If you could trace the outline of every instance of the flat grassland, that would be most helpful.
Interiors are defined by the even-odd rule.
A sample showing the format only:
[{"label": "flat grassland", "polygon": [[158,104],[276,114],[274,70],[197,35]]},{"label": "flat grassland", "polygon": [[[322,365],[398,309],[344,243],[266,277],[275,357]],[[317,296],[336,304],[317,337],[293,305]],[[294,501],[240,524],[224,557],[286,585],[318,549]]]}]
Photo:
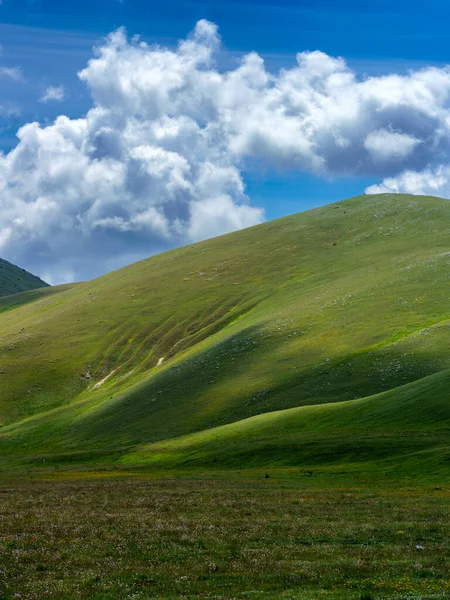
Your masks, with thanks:
[{"label": "flat grassland", "polygon": [[336,477],[297,470],[264,471],[178,477],[125,476],[95,473],[51,476],[46,480],[4,479],[0,485],[0,599],[12,598],[104,599],[215,598],[346,599],[365,600],[387,598],[419,600],[450,597],[450,489],[429,484],[380,482],[352,484],[337,473]]}]

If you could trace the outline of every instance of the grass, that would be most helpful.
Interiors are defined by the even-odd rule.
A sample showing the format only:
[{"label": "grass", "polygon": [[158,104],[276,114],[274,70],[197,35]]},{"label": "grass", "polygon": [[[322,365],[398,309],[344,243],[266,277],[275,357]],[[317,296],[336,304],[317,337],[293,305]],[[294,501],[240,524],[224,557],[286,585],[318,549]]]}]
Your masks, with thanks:
[{"label": "grass", "polygon": [[442,482],[450,480],[450,428],[449,411],[450,397],[449,372],[444,372],[378,395],[358,400],[322,405],[316,405],[262,414],[245,420],[181,437],[139,446],[123,456],[119,462],[126,466],[140,465],[162,469],[224,469],[305,466],[311,469],[337,465],[351,471],[355,477],[364,472],[374,473],[380,469],[402,479],[417,476],[418,472],[426,472]]},{"label": "grass", "polygon": [[418,600],[446,598],[450,592],[450,553],[448,543],[450,532],[450,499],[448,487],[380,485],[341,487],[327,478],[321,483],[298,470],[286,475],[276,470],[267,480],[263,473],[235,473],[226,477],[188,479],[136,477],[73,478],[45,481],[10,481],[0,486],[0,597],[5,600],[21,598],[40,600],[44,598],[97,600],[102,599],[247,598],[374,600],[389,598]]},{"label": "grass", "polygon": [[[42,288],[48,286],[44,281],[28,272],[0,258],[0,298],[6,296],[23,292],[37,288]],[[2,304],[0,300],[0,312]]]}]

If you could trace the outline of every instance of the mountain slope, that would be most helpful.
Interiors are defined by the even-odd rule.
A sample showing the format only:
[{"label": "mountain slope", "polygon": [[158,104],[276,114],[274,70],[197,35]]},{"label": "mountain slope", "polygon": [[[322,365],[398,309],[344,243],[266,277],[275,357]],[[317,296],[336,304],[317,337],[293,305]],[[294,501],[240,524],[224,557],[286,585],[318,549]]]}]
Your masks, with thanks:
[{"label": "mountain slope", "polygon": [[[450,202],[436,198],[381,195],[358,197],[162,254],[87,283],[64,287],[0,314],[0,432],[0,452],[7,462],[12,456],[61,455],[81,458],[124,456],[143,445],[247,419],[255,415],[293,408],[353,400],[392,390],[450,368],[450,289],[448,276],[450,264]],[[426,390],[421,397],[428,402]]]},{"label": "mountain slope", "polygon": [[39,278],[24,270],[0,258],[0,297],[3,297],[33,289],[46,287],[49,285]]}]

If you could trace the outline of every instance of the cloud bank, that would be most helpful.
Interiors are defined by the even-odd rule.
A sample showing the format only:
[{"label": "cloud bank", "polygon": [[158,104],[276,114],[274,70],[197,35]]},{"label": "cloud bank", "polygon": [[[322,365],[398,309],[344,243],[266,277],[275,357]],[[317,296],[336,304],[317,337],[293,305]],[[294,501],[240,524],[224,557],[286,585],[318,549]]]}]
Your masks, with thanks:
[{"label": "cloud bank", "polygon": [[53,282],[89,277],[163,249],[260,223],[265,218],[262,208],[252,206],[246,194],[243,172],[264,167],[305,171],[319,176],[368,175],[384,180],[367,191],[407,191],[449,196],[449,186],[450,68],[429,68],[411,73],[359,79],[343,60],[317,51],[299,53],[294,67],[269,74],[260,55],[250,52],[233,68],[220,72],[215,61],[222,48],[216,25],[200,20],[193,33],[174,50],[148,45],[135,38],[129,40],[122,29],[110,34],[79,76],[91,92],[92,109],[80,120],[61,116],[49,127],[30,122],[19,130],[17,148],[0,157],[0,255],[33,269]]}]

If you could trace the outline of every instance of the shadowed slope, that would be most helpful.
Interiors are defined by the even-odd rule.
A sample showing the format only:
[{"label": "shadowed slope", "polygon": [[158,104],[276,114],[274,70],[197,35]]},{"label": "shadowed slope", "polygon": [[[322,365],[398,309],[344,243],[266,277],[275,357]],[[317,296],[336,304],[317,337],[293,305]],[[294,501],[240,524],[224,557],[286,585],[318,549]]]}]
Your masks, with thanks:
[{"label": "shadowed slope", "polygon": [[64,284],[66,285],[42,287],[11,295],[2,297],[0,297],[0,313],[13,310],[30,303],[35,302],[40,299],[48,297],[76,286],[78,284]]},{"label": "shadowed slope", "polygon": [[46,287],[49,285],[38,277],[0,258],[0,297],[3,297],[33,289]]}]

